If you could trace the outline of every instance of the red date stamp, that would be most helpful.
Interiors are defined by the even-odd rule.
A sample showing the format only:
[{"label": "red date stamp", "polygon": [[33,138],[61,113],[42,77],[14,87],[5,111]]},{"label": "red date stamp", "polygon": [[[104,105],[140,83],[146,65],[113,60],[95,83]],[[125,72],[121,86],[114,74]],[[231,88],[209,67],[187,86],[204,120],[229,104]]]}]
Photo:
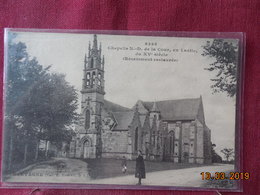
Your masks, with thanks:
[{"label": "red date stamp", "polygon": [[247,172],[243,173],[245,172],[231,172],[227,173],[223,172],[217,172],[213,173],[207,172],[201,172],[200,175],[201,175],[201,179],[204,180],[214,180],[212,179],[219,180],[227,180],[225,179],[232,180],[248,180],[250,178],[250,174]]}]

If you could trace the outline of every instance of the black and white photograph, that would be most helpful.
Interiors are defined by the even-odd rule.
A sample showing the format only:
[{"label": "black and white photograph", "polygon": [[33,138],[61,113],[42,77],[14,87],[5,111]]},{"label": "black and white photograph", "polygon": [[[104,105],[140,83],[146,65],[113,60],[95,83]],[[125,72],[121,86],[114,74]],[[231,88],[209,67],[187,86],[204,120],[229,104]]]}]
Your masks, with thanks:
[{"label": "black and white photograph", "polygon": [[18,31],[10,29],[6,33],[5,58],[2,171],[2,181],[6,183],[19,183],[100,184],[140,186],[191,187],[204,188],[237,189],[237,184],[235,179],[237,158],[236,135],[236,115],[239,73],[239,39],[157,36],[64,32]]}]

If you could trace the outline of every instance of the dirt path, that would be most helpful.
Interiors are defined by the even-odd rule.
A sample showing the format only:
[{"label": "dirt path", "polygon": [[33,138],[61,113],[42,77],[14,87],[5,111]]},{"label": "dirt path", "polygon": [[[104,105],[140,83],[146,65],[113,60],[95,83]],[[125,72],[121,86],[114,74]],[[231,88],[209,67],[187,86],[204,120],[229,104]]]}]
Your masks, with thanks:
[{"label": "dirt path", "polygon": [[[202,186],[205,182],[208,182],[206,180],[202,180],[201,177],[200,173],[203,172],[209,172],[213,173],[218,172],[223,172],[230,171],[234,170],[234,166],[225,164],[226,165],[221,165],[205,166],[201,167],[189,168],[175,170],[159,171],[148,173],[146,175],[146,179],[143,179],[142,182],[143,185],[152,185],[169,186],[173,186],[198,187]],[[120,177],[109,178],[105,179],[93,180],[89,183],[98,184],[111,184],[132,185],[136,185],[138,179],[131,175],[128,176]]]},{"label": "dirt path", "polygon": [[[136,185],[138,179],[132,175],[128,175],[124,176],[101,179],[91,179],[87,172],[88,168],[88,164],[85,162],[77,159],[61,158],[53,158],[52,160],[39,163],[30,166],[9,177],[5,182],[27,182],[62,183],[73,183],[96,184],[103,184],[132,185]],[[217,164],[219,165],[206,166],[162,171],[158,171],[154,172],[146,173],[146,179],[141,180],[143,185],[178,186],[186,186],[199,187],[205,184],[206,180],[202,180],[200,173],[203,172],[224,172],[234,170],[234,166],[225,164]]]}]

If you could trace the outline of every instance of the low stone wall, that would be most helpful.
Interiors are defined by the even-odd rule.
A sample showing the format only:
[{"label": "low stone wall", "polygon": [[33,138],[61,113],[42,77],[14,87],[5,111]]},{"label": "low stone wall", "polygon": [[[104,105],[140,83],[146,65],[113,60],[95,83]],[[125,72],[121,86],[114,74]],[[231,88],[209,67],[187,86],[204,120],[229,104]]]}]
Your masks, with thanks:
[{"label": "low stone wall", "polygon": [[123,153],[109,152],[103,152],[102,154],[102,158],[114,158],[123,159],[123,157],[124,157],[129,160],[132,160],[132,154]]}]

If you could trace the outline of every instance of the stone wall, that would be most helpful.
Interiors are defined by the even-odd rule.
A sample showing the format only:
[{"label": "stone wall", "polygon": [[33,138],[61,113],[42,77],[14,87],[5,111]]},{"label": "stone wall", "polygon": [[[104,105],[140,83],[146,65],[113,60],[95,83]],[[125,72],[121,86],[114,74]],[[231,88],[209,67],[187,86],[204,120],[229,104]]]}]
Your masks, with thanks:
[{"label": "stone wall", "polygon": [[190,137],[189,135],[190,139],[189,152],[189,163],[193,163],[195,162],[196,152],[196,139],[195,141],[196,133],[196,125],[195,121],[192,121],[190,124],[190,131],[189,133]]},{"label": "stone wall", "polygon": [[204,125],[198,120],[196,120],[197,131],[196,132],[196,163],[204,163]]},{"label": "stone wall", "polygon": [[189,154],[190,138],[190,124],[189,122],[186,122],[182,123],[182,147],[181,158],[181,162],[188,162]]},{"label": "stone wall", "polygon": [[119,157],[120,158],[124,156],[125,156],[128,158],[130,158],[130,154],[128,154],[128,141],[129,143],[128,136],[128,131],[108,131],[103,133],[102,134],[102,157],[107,158],[115,158]]}]

